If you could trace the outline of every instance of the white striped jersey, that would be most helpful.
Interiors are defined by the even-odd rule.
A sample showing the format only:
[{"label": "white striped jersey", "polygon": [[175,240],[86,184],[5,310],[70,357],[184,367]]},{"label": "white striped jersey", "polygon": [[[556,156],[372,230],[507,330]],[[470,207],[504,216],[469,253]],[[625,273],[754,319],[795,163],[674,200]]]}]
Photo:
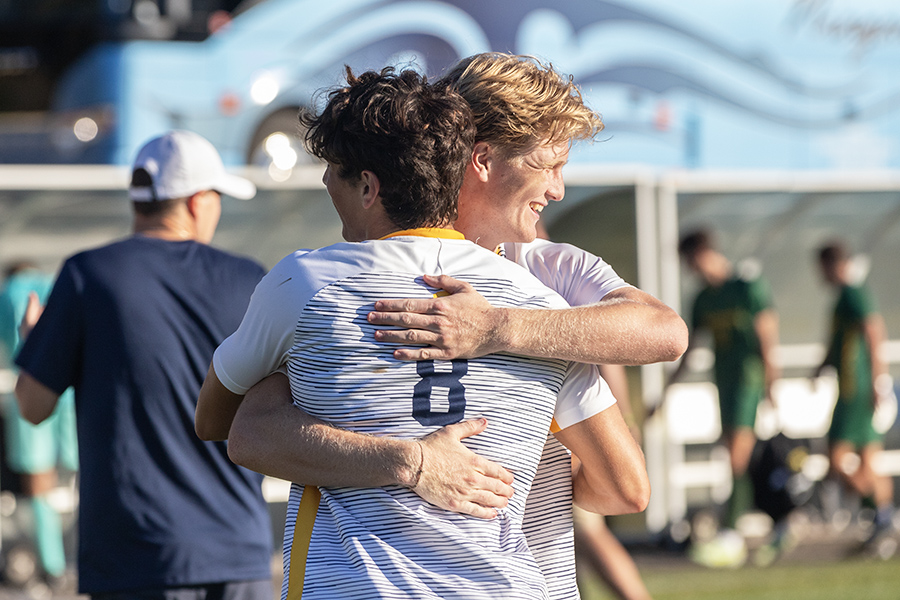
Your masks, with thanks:
[{"label": "white striped jersey", "polygon": [[551,434],[547,438],[537,473],[527,499],[523,529],[530,549],[540,568],[548,587],[548,597],[552,600],[576,600],[580,597],[577,584],[574,548],[572,476],[571,456],[568,450]]},{"label": "white striped jersey", "polygon": [[[550,600],[576,600],[580,598],[576,578],[572,505],[571,457],[567,449],[550,434],[547,440],[539,467],[527,500],[523,529],[530,548],[546,578]],[[501,255],[525,267],[543,283],[557,292],[572,306],[591,304],[600,300],[610,292],[623,287],[630,287],[604,260],[574,246],[538,239],[528,244],[503,243]],[[555,425],[563,429],[604,410],[616,402],[597,372],[597,390],[587,397],[563,390],[558,399]],[[575,364],[569,369],[579,369]]]},{"label": "white striped jersey", "polygon": [[340,244],[306,253],[298,252],[281,261],[259,284],[241,326],[214,354],[216,376],[232,391],[239,394],[286,362],[295,402],[308,413],[351,431],[416,439],[453,421],[484,416],[489,424],[486,431],[463,442],[475,452],[506,467],[515,474],[515,495],[496,520],[477,519],[436,509],[405,488],[395,486],[373,489],[292,487],[285,533],[284,598],[422,598],[523,599],[548,597],[545,580],[529,550],[521,526],[527,494],[536,471],[567,366],[563,361],[496,354],[473,360],[399,362],[392,358],[393,346],[377,343],[366,317],[375,300],[391,297],[430,297],[436,291],[421,284],[421,273],[444,273],[469,282],[495,306],[563,308],[565,302],[521,268],[464,240],[407,236],[355,244]]}]

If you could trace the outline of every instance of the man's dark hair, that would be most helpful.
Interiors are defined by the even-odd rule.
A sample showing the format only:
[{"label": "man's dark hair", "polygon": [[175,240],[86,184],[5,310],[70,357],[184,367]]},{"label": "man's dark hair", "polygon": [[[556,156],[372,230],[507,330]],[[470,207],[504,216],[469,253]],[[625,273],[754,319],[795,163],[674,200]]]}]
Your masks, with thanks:
[{"label": "man's dark hair", "polygon": [[456,220],[458,194],[474,143],[475,129],[469,106],[464,99],[445,85],[430,85],[425,77],[409,69],[396,73],[391,66],[380,71],[367,71],[358,77],[346,66],[347,85],[329,92],[327,105],[319,115],[301,111],[300,121],[307,128],[306,145],[310,153],[337,166],[337,175],[344,179],[356,180],[364,170],[372,171],[379,179],[382,203],[391,222],[402,229],[449,224]]},{"label": "man's dark hair", "polygon": [[711,233],[707,230],[701,229],[692,232],[686,235],[681,239],[678,247],[678,251],[681,256],[685,258],[689,258],[704,250],[712,249],[714,245]]},{"label": "man's dark hair", "polygon": [[37,269],[36,263],[30,260],[18,260],[9,264],[4,268],[3,275],[6,279],[10,278],[22,272],[29,270]]},{"label": "man's dark hair", "polygon": [[817,252],[818,260],[823,264],[834,265],[838,263],[849,259],[850,255],[848,247],[842,241],[834,240],[821,246]]},{"label": "man's dark hair", "polygon": [[[155,199],[150,201],[132,201],[133,209],[135,213],[146,217],[154,217],[164,215],[174,210],[176,206],[184,200],[182,199]],[[151,175],[143,168],[140,167],[133,170],[132,174],[131,187],[136,188],[147,188],[153,191],[153,180]]]}]

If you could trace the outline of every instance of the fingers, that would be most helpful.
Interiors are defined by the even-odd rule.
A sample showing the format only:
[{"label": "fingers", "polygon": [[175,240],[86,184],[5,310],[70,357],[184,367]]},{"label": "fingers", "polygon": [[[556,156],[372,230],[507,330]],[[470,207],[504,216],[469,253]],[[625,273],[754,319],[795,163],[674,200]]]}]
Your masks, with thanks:
[{"label": "fingers", "polygon": [[[439,308],[440,303],[431,298],[421,299],[407,298],[405,299],[389,299],[376,301],[374,306],[375,312],[398,313],[440,314]],[[423,279],[430,286],[441,289],[452,294],[464,292],[476,292],[470,284],[446,275],[433,276],[424,274]],[[402,323],[393,323],[402,325]]]},{"label": "fingers", "polygon": [[513,493],[513,489],[510,485],[513,483],[514,477],[511,472],[499,465],[485,459],[480,459],[478,467],[484,475],[492,481],[498,482],[490,487],[493,492],[507,497],[511,497]]},{"label": "fingers", "polygon": [[31,291],[28,296],[28,300],[26,310],[23,317],[23,323],[33,327],[38,320],[43,310],[39,297],[36,292]]},{"label": "fingers", "polygon": [[[500,465],[472,453],[472,467],[477,475],[474,477],[473,486],[507,498],[512,496],[513,492],[512,484],[514,477],[512,473]],[[434,433],[433,436],[442,435],[451,437],[458,441],[478,434],[484,431],[488,424],[487,419],[480,418],[460,422],[446,426]]]},{"label": "fingers", "polygon": [[[492,498],[503,499],[502,506],[506,506],[506,501],[514,495],[514,488],[512,487],[513,479],[512,473],[503,468],[491,463],[497,469],[492,469],[490,473],[484,473],[485,477],[481,484],[484,494],[490,494]],[[491,505],[485,501],[481,503]]]},{"label": "fingers", "polygon": [[424,275],[423,279],[429,286],[440,288],[452,294],[474,290],[470,284],[447,275],[440,275],[436,276],[430,275]]},{"label": "fingers", "polygon": [[440,334],[427,331],[414,329],[415,330],[375,330],[374,335],[376,341],[384,343],[403,344],[417,344],[425,347],[399,348],[393,352],[394,359],[406,361],[435,360],[450,360],[457,358],[457,354],[450,351],[444,347],[445,340]]},{"label": "fingers", "polygon": [[466,500],[448,500],[445,509],[483,519],[491,519],[497,516],[497,509],[507,508],[509,500],[512,496],[513,490],[511,486],[505,485],[494,479],[484,478],[481,483],[486,489],[475,490],[468,493]]},{"label": "fingers", "polygon": [[[427,325],[413,329],[391,330],[376,330],[374,335],[377,341],[393,343],[409,343],[432,344],[441,341],[441,336],[437,332],[426,329]],[[369,321],[374,324],[379,325],[386,325],[399,324],[400,321],[407,321],[398,314],[382,313],[370,313]],[[380,318],[375,315],[380,314],[389,315],[385,318]],[[416,327],[416,325],[399,325],[405,327]]]},{"label": "fingers", "polygon": [[19,326],[19,336],[22,340],[26,339],[39,319],[43,311],[43,307],[40,302],[39,296],[33,291],[29,293],[26,308]]},{"label": "fingers", "polygon": [[513,494],[513,475],[501,466],[478,456],[462,444],[461,440],[482,433],[487,426],[487,419],[479,418],[446,426],[423,438],[421,442],[426,449],[424,467],[419,485],[413,491],[432,504],[451,511],[487,519],[496,517],[496,509],[505,508]]},{"label": "fingers", "polygon": [[497,510],[506,508],[512,495],[512,488],[498,480],[479,476],[467,481],[456,481],[454,486],[442,486],[433,481],[429,481],[426,485],[418,487],[413,491],[430,503],[450,511],[486,519],[494,518],[497,514]]},{"label": "fingers", "polygon": [[482,506],[472,502],[450,503],[446,508],[451,511],[470,516],[487,520],[493,519],[497,516],[497,512],[495,509]]},{"label": "fingers", "polygon": [[419,299],[405,298],[407,299],[393,299],[379,300],[375,302],[374,307],[375,311],[395,313],[405,313],[434,314],[434,310],[435,300],[431,298]]},{"label": "fingers", "polygon": [[487,419],[483,418],[473,419],[449,425],[438,431],[443,432],[454,437],[458,440],[467,438],[482,432],[487,428]]},{"label": "fingers", "polygon": [[438,360],[451,360],[457,356],[443,349],[431,348],[405,348],[393,351],[393,357],[398,360],[405,361]]},{"label": "fingers", "polygon": [[[505,485],[496,489],[486,489],[472,492],[472,502],[485,507],[500,509],[505,508],[508,504],[509,500],[513,495],[511,487]],[[488,480],[489,483],[497,480]]]}]

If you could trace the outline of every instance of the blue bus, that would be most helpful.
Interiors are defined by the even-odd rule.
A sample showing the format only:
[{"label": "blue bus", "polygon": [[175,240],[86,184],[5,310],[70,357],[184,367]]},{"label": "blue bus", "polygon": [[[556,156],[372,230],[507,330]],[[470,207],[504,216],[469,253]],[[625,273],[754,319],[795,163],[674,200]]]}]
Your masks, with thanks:
[{"label": "blue bus", "polygon": [[[330,0],[257,0],[230,7],[199,6],[194,0],[110,0],[97,5],[123,8],[117,31],[87,48],[56,79],[49,110],[54,126],[40,152],[27,156],[35,162],[128,164],[142,141],[167,128],[180,127],[195,130],[214,142],[230,165],[257,164],[270,167],[274,178],[306,160],[297,138],[297,110],[315,101],[317,91],[338,81],[345,63],[355,69],[378,68],[387,64],[410,65],[435,76],[459,58],[476,52],[495,50],[537,55],[575,77],[591,106],[601,112],[608,127],[598,143],[576,147],[571,159],[576,162],[636,163],[671,168],[744,169],[748,168],[821,169],[895,168],[900,164],[900,6],[892,0],[685,0],[676,4],[665,0]],[[190,36],[173,24],[173,14],[218,16],[214,33]],[[22,162],[23,153],[2,139],[3,162]],[[133,39],[129,34],[140,30],[156,23],[156,39]]]}]

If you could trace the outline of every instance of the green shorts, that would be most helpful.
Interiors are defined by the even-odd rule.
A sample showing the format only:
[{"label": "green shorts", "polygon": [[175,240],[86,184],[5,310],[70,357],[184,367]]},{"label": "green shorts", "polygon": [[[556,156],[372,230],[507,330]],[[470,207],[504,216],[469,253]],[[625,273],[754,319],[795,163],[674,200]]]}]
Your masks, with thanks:
[{"label": "green shorts", "polygon": [[745,361],[742,369],[736,369],[726,377],[721,374],[717,377],[717,382],[721,420],[723,431],[728,432],[744,427],[753,429],[756,420],[757,408],[764,395],[764,373],[761,362],[757,360]]},{"label": "green shorts", "polygon": [[60,466],[72,471],[78,469],[78,454],[73,395],[70,389],[60,397],[55,410],[47,419],[38,425],[34,425],[23,418],[14,399],[8,398],[4,409],[5,433],[5,448],[7,465],[13,472],[28,474],[44,473]]},{"label": "green shorts", "polygon": [[872,443],[881,442],[882,436],[876,432],[873,426],[874,407],[870,393],[860,393],[849,397],[840,397],[836,403],[828,436],[829,442],[848,442],[858,449],[862,448]]}]

